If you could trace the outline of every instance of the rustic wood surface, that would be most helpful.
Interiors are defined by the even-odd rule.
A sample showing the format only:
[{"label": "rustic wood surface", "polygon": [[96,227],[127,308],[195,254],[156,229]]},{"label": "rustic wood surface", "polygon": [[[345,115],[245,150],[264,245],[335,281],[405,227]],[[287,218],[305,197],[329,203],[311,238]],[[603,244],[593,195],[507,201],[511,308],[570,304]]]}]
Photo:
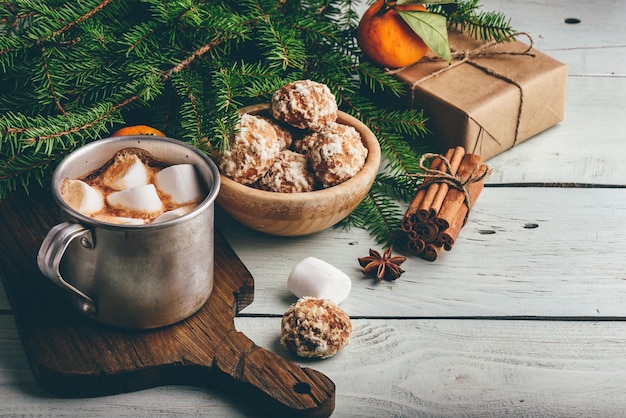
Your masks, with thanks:
[{"label": "rustic wood surface", "polygon": [[[623,29],[626,3],[613,1],[558,0],[540,3],[517,0],[482,0],[484,10],[501,10],[511,17],[516,28],[532,33],[537,48],[569,65],[565,120],[555,127],[488,161],[495,169],[453,251],[443,255],[434,263],[412,258],[404,265],[407,271],[397,282],[379,284],[361,275],[356,259],[377,245],[361,230],[329,230],[309,237],[295,238],[267,237],[241,227],[222,213],[217,214],[217,226],[255,279],[254,301],[234,318],[235,327],[258,345],[280,356],[326,375],[336,384],[335,417],[392,416],[448,416],[481,417],[520,416],[623,417],[626,401],[622,394],[626,382],[626,233],[626,130],[622,121],[626,110],[626,36]],[[232,417],[263,416],[231,391],[183,385],[162,386],[131,393],[93,398],[68,399],[51,395],[35,382],[15,324],[15,317],[4,293],[0,294],[0,415],[91,416],[203,416]],[[286,289],[286,277],[297,262],[312,254],[343,269],[352,279],[352,293],[342,306],[353,318],[354,332],[351,343],[336,356],[323,362],[294,360],[278,343],[280,315],[295,299]],[[579,24],[564,24],[566,18],[580,18]],[[36,224],[23,233],[39,230]],[[0,240],[10,243],[13,238],[4,236]]]}]

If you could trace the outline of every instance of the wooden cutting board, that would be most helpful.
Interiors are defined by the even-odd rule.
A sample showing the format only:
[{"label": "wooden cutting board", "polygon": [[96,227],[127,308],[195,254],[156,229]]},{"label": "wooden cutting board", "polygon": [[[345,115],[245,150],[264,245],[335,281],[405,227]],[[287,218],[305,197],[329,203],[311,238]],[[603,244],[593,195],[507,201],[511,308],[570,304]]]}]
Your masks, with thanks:
[{"label": "wooden cutting board", "polygon": [[255,402],[273,416],[327,417],[334,411],[335,384],[321,372],[299,366],[256,345],[234,327],[234,315],[253,301],[254,281],[249,272],[219,233],[215,237],[215,272],[214,289],[207,303],[193,316],[177,324],[160,329],[141,331],[120,330],[97,324],[79,315],[69,304],[63,291],[39,272],[36,262],[37,252],[48,230],[61,220],[48,191],[33,189],[30,196],[17,191],[0,203],[0,272],[34,376],[40,385],[53,394],[65,397],[87,397],[108,395],[170,384],[186,384],[212,387],[216,390],[225,390],[246,402]]}]

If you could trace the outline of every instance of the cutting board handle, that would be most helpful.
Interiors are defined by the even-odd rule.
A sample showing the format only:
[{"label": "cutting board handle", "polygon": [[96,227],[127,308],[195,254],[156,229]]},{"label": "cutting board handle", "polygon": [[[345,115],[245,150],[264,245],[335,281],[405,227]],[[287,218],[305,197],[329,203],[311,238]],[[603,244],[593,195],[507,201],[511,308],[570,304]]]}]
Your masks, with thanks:
[{"label": "cutting board handle", "polygon": [[315,370],[302,367],[258,346],[242,333],[232,330],[217,349],[213,369],[218,385],[227,385],[236,391],[244,391],[248,397],[259,403],[274,416],[305,417],[327,417],[332,414],[335,404],[335,385],[327,376]]}]

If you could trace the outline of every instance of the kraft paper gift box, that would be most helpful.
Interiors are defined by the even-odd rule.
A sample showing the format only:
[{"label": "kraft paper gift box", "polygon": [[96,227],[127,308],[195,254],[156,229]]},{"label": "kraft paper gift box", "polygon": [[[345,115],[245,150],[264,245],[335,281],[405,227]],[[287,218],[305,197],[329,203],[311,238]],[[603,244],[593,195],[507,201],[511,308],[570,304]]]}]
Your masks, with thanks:
[{"label": "kraft paper gift box", "polygon": [[460,145],[469,153],[479,154],[486,160],[517,145],[563,120],[567,73],[567,66],[531,47],[531,42],[526,43],[516,40],[487,44],[451,30],[449,34],[450,46],[454,57],[451,63],[429,56],[417,63],[396,72],[396,76],[410,85],[412,106],[423,110],[429,120],[427,127],[433,132],[437,148],[441,151]]}]

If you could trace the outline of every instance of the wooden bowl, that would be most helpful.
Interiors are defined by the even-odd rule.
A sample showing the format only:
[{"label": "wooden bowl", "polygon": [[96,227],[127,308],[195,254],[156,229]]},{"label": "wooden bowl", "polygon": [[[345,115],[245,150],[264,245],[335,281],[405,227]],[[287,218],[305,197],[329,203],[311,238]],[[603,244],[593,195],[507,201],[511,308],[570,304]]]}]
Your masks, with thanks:
[{"label": "wooden bowl", "polygon": [[[377,139],[371,130],[360,121],[346,113],[339,111],[337,122],[352,126],[360,133],[364,145],[369,151],[364,167],[352,178],[338,185],[326,189],[299,193],[283,193],[264,191],[240,184],[221,174],[221,187],[216,200],[219,205],[236,220],[253,229],[269,234],[281,236],[300,236],[312,234],[333,226],[352,212],[364,198],[371,187],[378,172],[381,158],[381,150]],[[260,104],[242,108],[241,113],[269,116],[269,104]]]}]

